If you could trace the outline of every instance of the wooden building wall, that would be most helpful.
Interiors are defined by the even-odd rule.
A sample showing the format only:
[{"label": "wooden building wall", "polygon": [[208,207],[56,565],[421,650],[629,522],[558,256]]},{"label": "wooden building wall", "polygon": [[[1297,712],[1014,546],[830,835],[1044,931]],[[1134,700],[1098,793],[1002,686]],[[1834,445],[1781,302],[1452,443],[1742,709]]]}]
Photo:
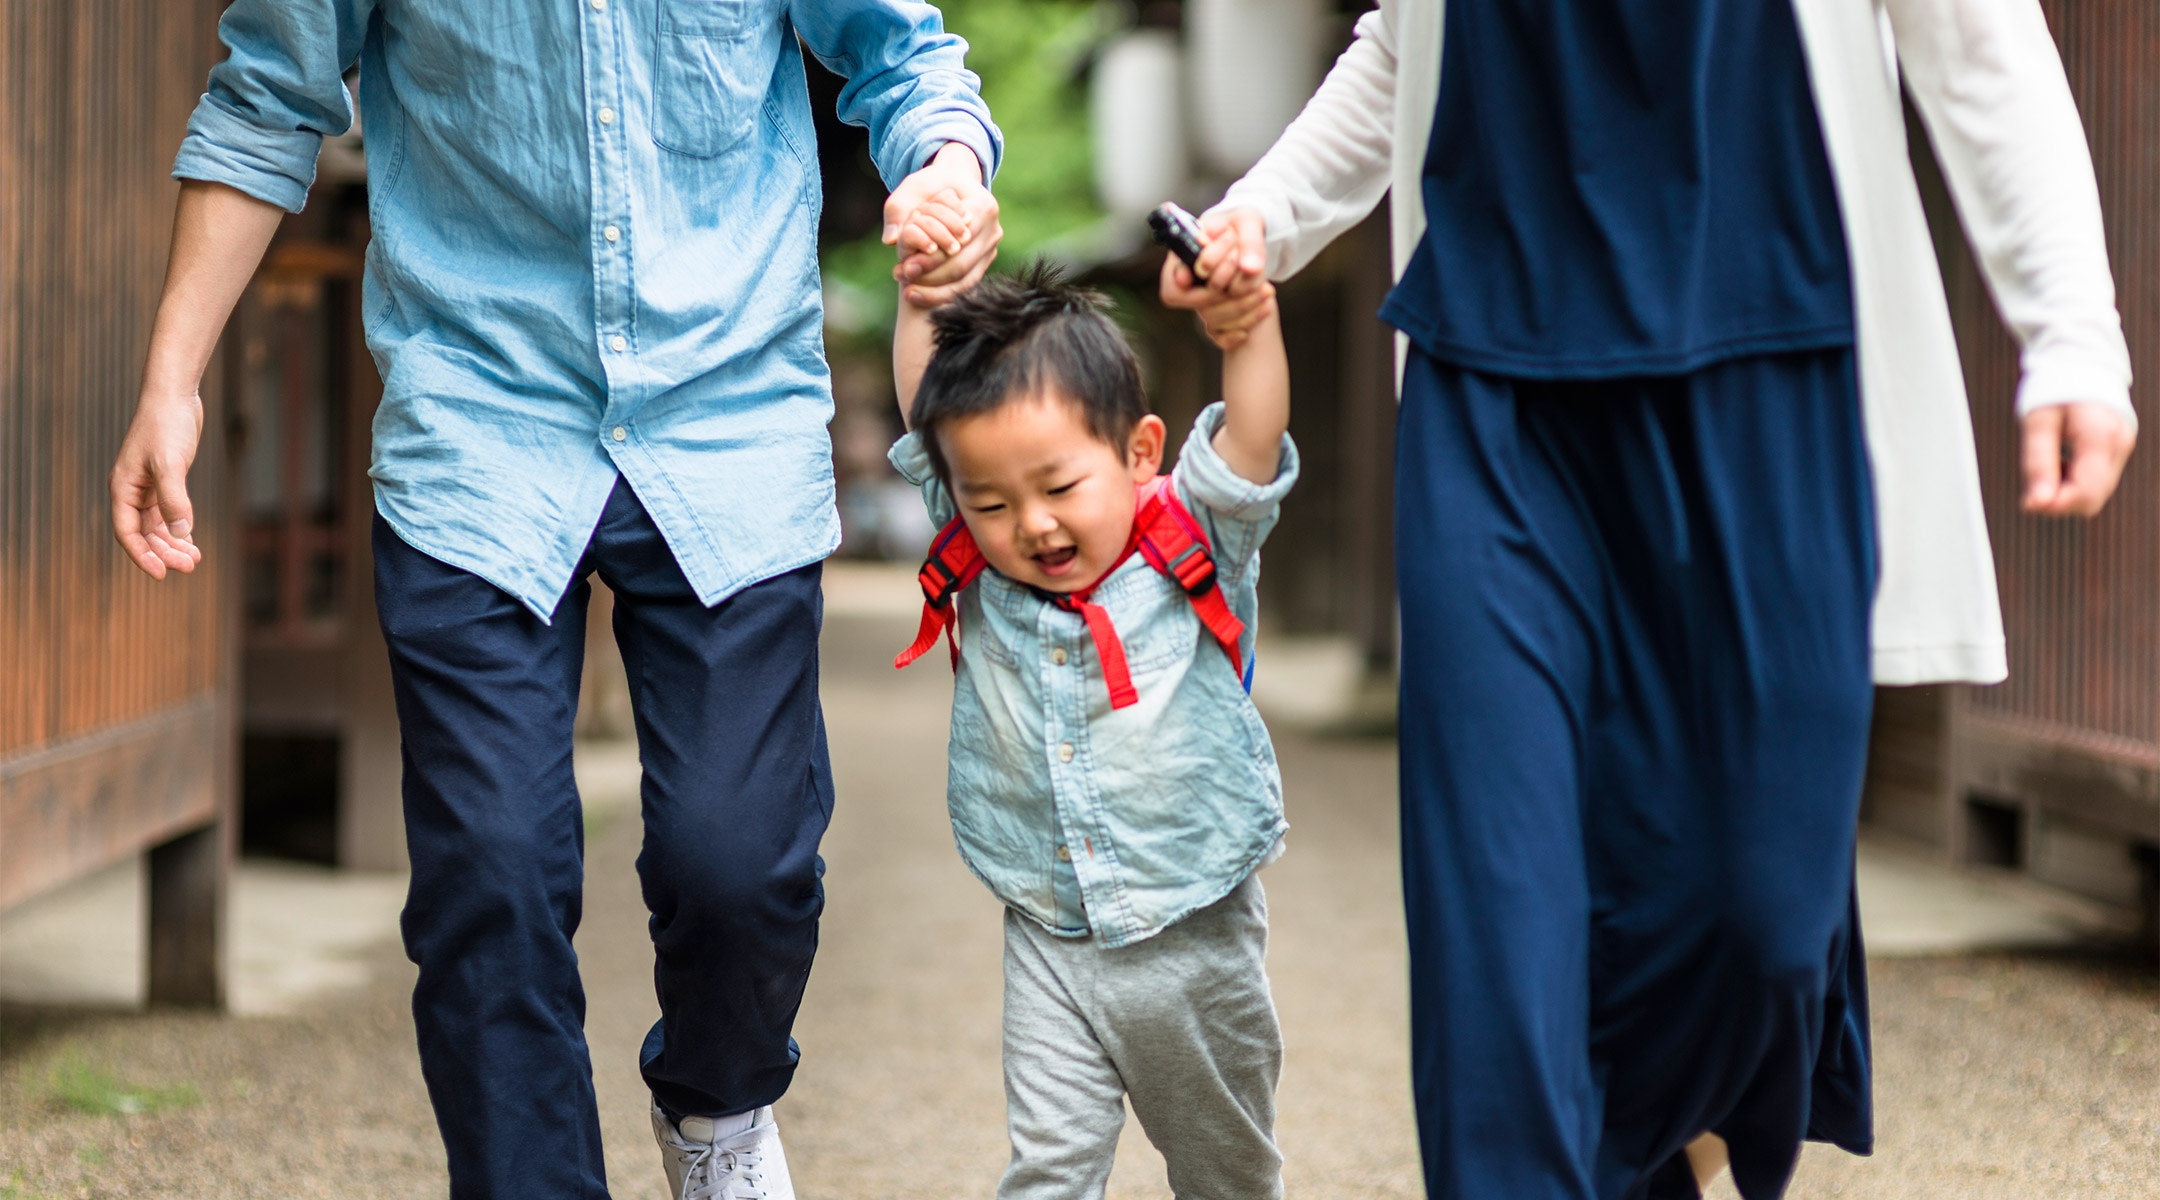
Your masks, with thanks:
[{"label": "wooden building wall", "polygon": [[213,819],[223,810],[232,772],[231,545],[220,390],[215,374],[205,382],[208,424],[190,479],[205,562],[195,574],[155,584],[125,560],[110,534],[106,477],[133,408],[167,249],[175,190],[169,166],[217,48],[218,0],[0,0],[0,908]]},{"label": "wooden building wall", "polygon": [[1936,845],[1954,859],[2008,868],[2104,903],[2143,913],[2149,936],[2160,927],[2160,525],[2160,173],[2160,12],[2140,0],[2042,0],[2092,149],[2120,307],[2137,377],[2132,396],[2144,419],[2142,441],[2108,510],[2094,521],[2042,519],[2020,512],[2020,433],[2013,410],[2019,357],[1963,239],[1946,190],[1915,125],[1915,162],[1930,211],[1969,391],[2008,641],[2009,680],[1997,686],[1884,689],[1879,696],[1867,813],[1873,823]]},{"label": "wooden building wall", "polygon": [[2133,398],[2144,416],[2145,436],[2108,511],[2096,522],[2037,520],[2018,512],[2019,446],[2011,405],[2018,376],[2017,353],[1968,257],[1960,256],[1948,279],[1973,405],[2009,640],[2010,679],[1971,697],[1974,714],[2044,723],[2088,739],[2160,756],[2160,448],[2153,445],[2160,402],[2160,72],[2160,10],[2138,0],[2049,0],[2043,6],[2056,35],[2094,153],[2121,311],[2137,376]]}]

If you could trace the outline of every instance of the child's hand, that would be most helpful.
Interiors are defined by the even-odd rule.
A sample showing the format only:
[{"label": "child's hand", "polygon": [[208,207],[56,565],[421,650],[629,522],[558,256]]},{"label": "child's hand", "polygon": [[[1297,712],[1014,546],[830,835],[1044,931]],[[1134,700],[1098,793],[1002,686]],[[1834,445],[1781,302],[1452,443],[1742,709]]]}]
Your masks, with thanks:
[{"label": "child's hand", "polygon": [[[900,263],[894,267],[894,278],[902,284],[902,294],[908,303],[924,308],[935,308],[971,286],[996,256],[995,244],[1003,234],[993,211],[988,230],[972,229],[957,190],[947,189],[930,197],[902,219],[895,243]],[[962,261],[962,250],[987,239],[990,248],[972,261]]]},{"label": "child's hand", "polygon": [[1275,286],[1261,275],[1226,267],[1220,272],[1230,280],[1223,288],[1197,282],[1188,268],[1174,255],[1166,254],[1160,285],[1160,297],[1166,307],[1196,310],[1209,339],[1221,350],[1229,351],[1244,343],[1256,327],[1276,314]]}]

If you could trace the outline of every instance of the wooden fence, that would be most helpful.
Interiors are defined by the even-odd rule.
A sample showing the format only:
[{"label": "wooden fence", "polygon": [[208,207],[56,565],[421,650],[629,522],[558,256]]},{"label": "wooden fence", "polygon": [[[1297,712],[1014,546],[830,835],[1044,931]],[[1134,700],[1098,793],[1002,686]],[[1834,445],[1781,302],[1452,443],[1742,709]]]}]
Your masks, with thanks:
[{"label": "wooden fence", "polygon": [[0,908],[130,855],[152,849],[152,998],[216,1002],[215,935],[227,839],[222,822],[233,780],[231,544],[221,391],[215,374],[204,383],[209,420],[191,480],[205,562],[194,575],[155,584],[124,560],[110,536],[106,476],[132,410],[167,250],[175,188],[168,169],[216,49],[218,0],[0,0]]},{"label": "wooden fence", "polygon": [[1924,152],[1917,155],[1934,222],[1972,406],[2008,639],[2010,679],[1995,688],[1887,689],[1880,699],[1870,797],[1870,819],[1943,847],[1955,859],[2012,868],[2105,903],[2141,910],[2150,925],[2160,913],[2160,621],[2160,341],[2160,71],[2160,11],[2138,0],[2044,0],[2092,149],[2125,328],[2137,377],[2133,397],[2143,417],[2143,440],[2108,511],[2095,521],[2039,519],[2019,512],[2019,433],[2013,410],[2019,355],[1959,234],[1949,199]]}]

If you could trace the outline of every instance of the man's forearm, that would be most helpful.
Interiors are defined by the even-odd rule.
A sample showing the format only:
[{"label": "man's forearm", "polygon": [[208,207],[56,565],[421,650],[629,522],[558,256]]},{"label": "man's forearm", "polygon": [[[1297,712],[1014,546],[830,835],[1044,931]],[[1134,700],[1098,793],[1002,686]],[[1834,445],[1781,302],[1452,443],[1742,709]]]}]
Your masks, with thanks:
[{"label": "man's forearm", "polygon": [[177,206],[168,268],[152,334],[143,383],[143,400],[193,396],[223,328],[260,261],[284,214],[282,210],[223,184],[183,180]]},{"label": "man's forearm", "polygon": [[184,482],[199,445],[204,417],[199,392],[201,376],[225,324],[275,231],[283,211],[224,185],[184,181],[176,210],[173,243],[135,415],[119,449],[109,483],[114,535],[131,560],[153,578],[164,579],[168,571],[191,572],[202,557],[194,542],[192,505]]}]

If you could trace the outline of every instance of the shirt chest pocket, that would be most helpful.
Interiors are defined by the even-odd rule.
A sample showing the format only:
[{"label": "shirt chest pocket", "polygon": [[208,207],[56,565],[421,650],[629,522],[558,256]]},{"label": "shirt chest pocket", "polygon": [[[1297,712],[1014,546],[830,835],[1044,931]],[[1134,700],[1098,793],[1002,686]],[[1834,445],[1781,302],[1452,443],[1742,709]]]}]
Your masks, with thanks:
[{"label": "shirt chest pocket", "polygon": [[767,0],[660,0],[654,50],[652,97],[653,141],[668,151],[696,157],[716,157],[752,133],[773,69],[772,43],[779,27]]},{"label": "shirt chest pocket", "polygon": [[1135,677],[1152,673],[1193,657],[1200,629],[1188,599],[1149,576],[1136,574],[1115,579],[1098,592],[1096,598],[1107,609],[1120,636],[1129,669]]}]

